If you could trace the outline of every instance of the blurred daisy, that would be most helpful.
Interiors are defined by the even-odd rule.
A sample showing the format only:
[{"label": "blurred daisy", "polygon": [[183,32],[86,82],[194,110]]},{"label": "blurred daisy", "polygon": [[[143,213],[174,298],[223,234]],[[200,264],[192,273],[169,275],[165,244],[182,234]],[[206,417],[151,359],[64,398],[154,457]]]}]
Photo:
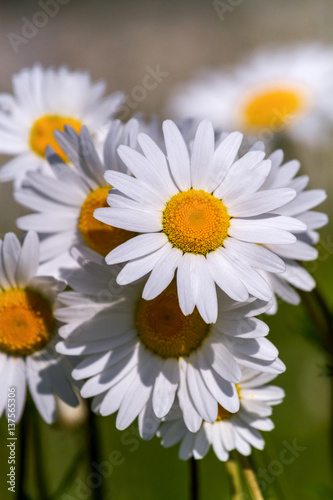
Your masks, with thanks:
[{"label": "blurred daisy", "polygon": [[270,160],[264,160],[265,153],[261,151],[250,151],[235,161],[243,136],[237,132],[227,135],[216,148],[213,127],[209,121],[203,121],[198,128],[189,154],[188,147],[176,125],[168,119],[163,125],[167,157],[148,135],[138,134],[138,141],[144,155],[126,146],[118,147],[119,155],[135,177],[112,171],[106,171],[105,179],[118,190],[107,197],[111,207],[96,209],[95,217],[106,224],[142,234],[117,247],[106,256],[106,263],[111,264],[129,261],[118,275],[117,282],[122,285],[130,283],[152,271],[143,291],[143,298],[150,300],[156,297],[169,285],[177,269],[177,282],[180,307],[184,315],[192,314],[195,305],[206,323],[215,323],[218,313],[215,283],[234,300],[246,301],[249,293],[262,300],[269,300],[272,295],[272,290],[256,269],[279,273],[285,269],[282,260],[259,244],[288,244],[296,242],[296,238],[291,232],[304,231],[307,227],[300,220],[268,213],[274,211],[292,200],[297,192],[288,188],[259,190],[268,176],[271,166]]},{"label": "blurred daisy", "polygon": [[78,133],[84,123],[97,140],[99,131],[103,126],[104,122],[118,111],[123,101],[123,93],[115,93],[108,97],[104,97],[105,89],[105,82],[92,83],[87,72],[71,72],[65,67],[44,69],[37,63],[31,68],[24,69],[18,74],[13,77],[13,84],[14,96],[0,93],[0,153],[15,156],[12,160],[5,164],[0,171],[0,183],[14,179],[19,182],[23,179],[26,172],[40,167],[48,171],[46,159],[46,149],[49,144],[64,161],[68,160],[53,136],[55,130],[63,130],[66,124],[72,126]]},{"label": "blurred daisy", "polygon": [[108,206],[106,202],[110,187],[104,178],[105,169],[111,169],[124,173],[128,171],[116,152],[118,144],[127,144],[135,148],[138,125],[136,120],[129,121],[126,125],[122,125],[118,119],[110,123],[109,131],[104,143],[104,161],[100,160],[87,129],[84,125],[79,135],[74,129],[66,126],[66,132],[55,132],[59,146],[71,160],[72,166],[67,165],[50,147],[47,154],[54,177],[35,172],[29,172],[23,185],[17,189],[14,196],[17,202],[37,212],[33,214],[24,216],[17,220],[17,226],[24,230],[33,230],[39,233],[41,237],[41,272],[52,274],[59,272],[61,277],[66,277],[66,272],[77,265],[70,255],[70,250],[73,245],[84,242],[86,245],[102,255],[106,255],[111,250],[134,235],[133,233],[104,224],[93,217],[94,210],[99,207]]},{"label": "blurred daisy", "polygon": [[180,459],[187,460],[192,456],[196,459],[202,459],[212,447],[217,457],[222,461],[228,461],[230,451],[235,449],[241,454],[247,456],[251,454],[251,446],[262,451],[264,447],[264,440],[259,431],[271,431],[275,426],[269,417],[272,413],[272,406],[282,403],[284,396],[284,391],[279,387],[265,384],[275,378],[274,374],[263,373],[249,369],[242,369],[242,381],[237,385],[240,401],[240,408],[238,412],[233,414],[219,405],[217,420],[213,423],[203,422],[197,433],[191,433],[184,423],[181,412],[175,404],[157,434],[162,438],[161,443],[164,447],[169,447],[181,441],[179,452]]},{"label": "blurred daisy", "polygon": [[65,339],[57,344],[57,350],[64,355],[84,357],[71,374],[77,380],[88,379],[80,390],[83,397],[94,397],[93,409],[103,415],[108,415],[117,411],[116,427],[121,430],[127,428],[138,415],[141,435],[147,437],[154,435],[161,418],[169,412],[177,393],[187,427],[194,432],[198,430],[203,419],[213,423],[218,416],[218,403],[232,413],[239,410],[239,399],[235,384],[241,381],[241,366],[246,366],[270,373],[280,373],[286,368],[278,358],[278,351],[265,337],[269,331],[267,325],[254,317],[267,309],[270,305],[254,298],[245,303],[235,302],[222,292],[218,294],[220,315],[215,325],[205,324],[196,309],[189,316],[184,316],[179,307],[176,288],[174,281],[155,299],[148,301],[141,298],[143,284],[139,283],[130,286],[117,288],[113,275],[112,267],[106,265],[102,258],[87,249],[75,249],[75,253],[82,267],[69,278],[69,284],[75,291],[63,293],[60,299],[66,307],[57,310],[57,318],[67,324],[60,329],[60,335]]},{"label": "blurred daisy", "polygon": [[228,71],[208,71],[196,79],[180,88],[170,101],[169,108],[171,114],[177,118],[194,117],[198,119],[209,118],[214,125],[225,130],[239,130],[255,135],[264,140],[271,138],[274,133],[285,132],[300,140],[315,143],[327,136],[327,124],[333,121],[333,106],[331,97],[333,90],[333,49],[313,43],[294,46],[288,46],[275,50],[258,50],[250,59]]},{"label": "blurred daisy", "polygon": [[[263,275],[270,285],[276,295],[288,303],[296,305],[300,302],[300,297],[292,286],[304,291],[310,291],[316,286],[313,277],[296,261],[308,261],[315,260],[318,256],[318,251],[312,246],[319,241],[319,234],[315,231],[327,224],[328,218],[326,214],[311,210],[326,199],[326,194],[324,190],[320,189],[305,190],[310,178],[306,175],[295,177],[301,165],[296,159],[283,163],[283,152],[279,149],[269,156],[272,166],[269,174],[261,189],[282,188],[290,187],[296,190],[297,194],[294,200],[275,211],[281,215],[294,217],[306,224],[307,230],[297,235],[297,241],[292,245],[266,245],[264,246],[282,258],[286,267],[284,273],[274,274],[262,271]],[[266,312],[275,313],[277,309],[277,303],[275,299],[272,308]]]},{"label": "blurred daisy", "polygon": [[56,414],[56,394],[69,405],[76,406],[78,401],[69,382],[71,366],[68,361],[55,352],[55,343],[58,339],[58,324],[54,315],[59,305],[58,294],[64,290],[65,283],[48,276],[36,276],[39,257],[39,245],[37,235],[31,232],[26,235],[22,248],[15,234],[8,233],[0,244],[0,388],[0,415],[7,410],[8,388],[15,388],[15,422],[20,420],[26,400],[26,385],[28,387],[34,402],[42,418],[48,423],[54,422]]}]

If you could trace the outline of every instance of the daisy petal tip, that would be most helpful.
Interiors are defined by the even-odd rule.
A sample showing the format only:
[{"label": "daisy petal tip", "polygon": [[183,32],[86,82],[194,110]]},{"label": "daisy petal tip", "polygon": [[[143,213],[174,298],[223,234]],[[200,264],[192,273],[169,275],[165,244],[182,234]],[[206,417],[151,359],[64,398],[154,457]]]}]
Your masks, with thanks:
[{"label": "daisy petal tip", "polygon": [[130,279],[131,278],[126,278],[126,277],[121,275],[121,273],[117,276],[116,280],[117,284],[121,286],[123,286],[129,284],[131,282]]}]

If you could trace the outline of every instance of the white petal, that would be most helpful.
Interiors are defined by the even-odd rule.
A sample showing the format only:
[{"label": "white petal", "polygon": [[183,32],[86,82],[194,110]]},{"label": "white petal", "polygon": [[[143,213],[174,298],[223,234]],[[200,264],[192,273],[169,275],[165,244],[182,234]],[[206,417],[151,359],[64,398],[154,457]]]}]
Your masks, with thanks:
[{"label": "white petal", "polygon": [[272,296],[272,291],[269,285],[263,277],[254,269],[245,263],[242,262],[233,257],[233,255],[228,253],[227,255],[233,266],[235,275],[241,280],[247,289],[249,293],[262,300],[270,300]]},{"label": "white petal", "polygon": [[191,157],[191,171],[192,187],[195,189],[201,189],[205,188],[205,179],[210,177],[210,169],[211,169],[213,160],[215,143],[214,130],[212,124],[207,120],[200,122],[193,143]]},{"label": "white petal", "polygon": [[[200,416],[207,422],[214,422],[217,417],[218,407],[217,403],[215,399],[211,394],[201,376],[200,372],[196,366],[195,366],[189,361],[187,369],[187,385],[188,391],[192,398],[195,407]],[[195,356],[193,361],[195,364]]]},{"label": "white petal", "polygon": [[231,262],[226,257],[223,249],[219,249],[214,252],[210,252],[207,256],[207,261],[210,273],[218,286],[228,295],[233,299],[242,302],[248,299],[248,291],[240,279],[236,276]]},{"label": "white petal", "polygon": [[210,343],[209,349],[205,343],[204,350],[204,355],[206,360],[211,366],[221,377],[230,382],[235,383],[239,383],[241,380],[241,371],[233,355],[230,351],[225,345],[221,343],[220,339],[215,339],[218,341]]},{"label": "white petal", "polygon": [[241,260],[245,259],[251,267],[256,267],[271,272],[283,272],[285,269],[285,265],[282,259],[281,259],[272,252],[261,246],[251,243],[237,241],[235,238],[226,238],[224,242],[225,248],[238,255]]},{"label": "white petal", "polygon": [[163,247],[152,253],[138,259],[133,260],[126,264],[117,277],[117,283],[120,285],[124,285],[130,283],[139,279],[149,273],[159,261],[162,257],[169,254],[172,248],[170,243],[166,243]]},{"label": "white petal", "polygon": [[118,208],[111,208],[99,208],[94,211],[94,217],[99,220],[111,226],[121,228],[129,231],[142,232],[151,232],[160,231],[162,228],[162,216],[160,212],[156,211],[145,212],[137,210]]},{"label": "white petal", "polygon": [[214,194],[219,198],[223,198],[223,200],[227,205],[241,196],[252,194],[260,188],[264,182],[270,170],[271,165],[270,161],[266,160],[262,161],[266,153],[259,151],[252,151],[247,153],[233,164],[225,178]]},{"label": "white petal", "polygon": [[4,238],[2,246],[2,265],[5,272],[8,280],[12,287],[16,287],[16,282],[15,278],[17,263],[20,257],[21,247],[18,238],[12,233],[7,233]]},{"label": "white petal", "polygon": [[229,347],[237,356],[240,354],[243,356],[249,356],[253,358],[265,361],[272,361],[276,359],[278,355],[278,351],[274,345],[266,338],[244,339],[237,337],[237,339],[235,338],[230,342]]},{"label": "white petal", "polygon": [[235,159],[242,141],[243,137],[242,133],[236,132],[228,134],[228,135],[220,144],[217,148],[214,154],[213,163],[213,168],[210,169],[210,178],[205,182],[207,192],[212,192],[219,186],[221,182],[224,178],[229,170]]},{"label": "white petal", "polygon": [[142,150],[147,158],[154,164],[155,168],[159,170],[163,175],[165,184],[165,188],[167,189],[170,196],[172,196],[178,192],[178,190],[171,178],[168,165],[166,158],[164,154],[154,141],[147,135],[142,133],[138,135],[138,141]]},{"label": "white petal", "polygon": [[16,282],[18,286],[24,287],[31,277],[35,276],[37,272],[39,260],[39,242],[37,234],[34,232],[28,232],[24,240],[19,260],[18,261],[16,269]]},{"label": "white petal", "polygon": [[196,459],[200,459],[204,457],[207,453],[209,449],[210,445],[210,443],[207,437],[204,426],[202,426],[196,435],[193,447],[193,457]]},{"label": "white petal", "polygon": [[152,234],[145,234],[139,235],[118,246],[107,255],[105,260],[109,265],[118,263],[128,261],[139,258],[156,251],[162,247],[168,240],[164,233],[156,233]]},{"label": "white petal", "polygon": [[292,202],[290,202],[287,206],[283,207],[278,210],[279,213],[288,215],[293,216],[304,213],[309,210],[322,203],[327,197],[326,191],[319,189],[314,189],[300,193]]},{"label": "white petal", "polygon": [[147,402],[152,390],[156,378],[161,366],[161,359],[156,356],[147,354],[146,359],[141,361],[138,376],[129,389],[127,390],[119,409],[116,421],[116,426],[118,430],[122,430],[129,426],[141,411]]},{"label": "white petal", "polygon": [[286,204],[296,196],[296,192],[292,189],[275,189],[273,190],[261,191],[238,198],[234,203],[228,203],[228,213],[233,217],[250,217],[266,213],[274,210]]},{"label": "white petal", "polygon": [[187,377],[187,363],[184,359],[180,358],[179,362],[180,372],[180,382],[178,392],[179,404],[183,414],[184,421],[188,429],[192,432],[197,432],[201,425],[202,421],[202,417],[198,413],[195,408],[192,400],[188,392],[186,379]]},{"label": "white petal", "polygon": [[192,432],[187,432],[181,444],[179,451],[179,457],[181,460],[185,460],[189,459],[192,455],[195,437],[195,434],[190,433]]},{"label": "white petal", "polygon": [[162,368],[156,379],[153,392],[153,398],[152,402],[154,411],[157,417],[162,418],[168,413],[174,401],[176,391],[178,387],[179,377],[179,369],[177,360],[170,358],[164,361]]},{"label": "white petal", "polygon": [[201,255],[197,255],[195,259],[196,266],[195,268],[198,291],[196,302],[196,305],[201,316],[206,323],[216,323],[218,312],[216,291],[214,279],[209,272],[209,266],[205,257]]},{"label": "white petal", "polygon": [[160,418],[155,415],[152,404],[152,398],[150,397],[145,407],[141,411],[138,418],[138,426],[140,435],[143,439],[147,440],[152,439],[155,435],[159,426],[160,422]]},{"label": "white petal", "polygon": [[238,411],[240,406],[238,394],[234,384],[227,381],[215,372],[212,372],[210,364],[206,360],[204,356],[198,353],[198,358],[201,374],[205,382],[211,393],[218,403],[227,410],[233,413]]},{"label": "white petal", "polygon": [[[273,220],[267,218],[260,220],[241,219],[233,218],[230,222],[230,226],[228,230],[228,234],[236,239],[254,243],[273,244],[271,243],[284,244],[288,244],[295,243],[296,237],[288,231],[293,231],[292,227],[286,230],[278,228],[273,224]],[[274,222],[277,222],[275,218]]]},{"label": "white petal", "polygon": [[223,445],[221,435],[219,429],[219,425],[214,423],[211,427],[211,432],[212,446],[217,457],[222,461],[227,461],[229,456],[229,453],[228,453]]},{"label": "white petal", "polygon": [[[156,165],[152,164],[147,158],[137,151],[127,146],[120,146],[118,149],[119,156],[124,162],[135,177],[143,181],[152,186],[152,188],[161,194],[166,199],[176,193],[175,188],[172,190],[172,181],[169,174],[164,172],[161,172]],[[168,189],[168,184],[171,185],[171,189]]]},{"label": "white petal", "polygon": [[174,277],[175,272],[182,258],[182,252],[178,249],[172,248],[161,257],[154,267],[149,277],[143,290],[142,297],[147,300],[151,300],[158,296],[170,283]]},{"label": "white petal", "polygon": [[31,230],[40,233],[52,233],[66,231],[71,231],[76,230],[77,222],[76,212],[72,214],[69,210],[69,213],[62,213],[60,217],[58,213],[48,213],[46,218],[44,213],[31,214],[18,218],[16,222],[18,227],[27,231]]},{"label": "white petal", "polygon": [[177,288],[179,304],[182,311],[184,315],[188,315],[192,313],[196,304],[197,290],[197,285],[196,278],[194,273],[195,265],[195,260],[193,254],[184,254],[179,264],[177,274]]},{"label": "white petal", "polygon": [[54,422],[56,417],[56,405],[49,378],[48,377],[47,371],[43,370],[42,364],[31,359],[31,357],[27,357],[27,380],[29,389],[35,404],[42,418],[49,424]]},{"label": "white petal", "polygon": [[163,121],[163,130],[167,155],[172,175],[179,189],[183,191],[190,189],[191,185],[190,160],[186,144],[177,126],[170,120]]},{"label": "white petal", "polygon": [[144,206],[147,206],[156,210],[163,210],[165,205],[165,201],[156,191],[152,190],[148,184],[143,181],[134,178],[124,173],[111,170],[105,171],[105,180],[112,186],[130,198],[131,198]]}]

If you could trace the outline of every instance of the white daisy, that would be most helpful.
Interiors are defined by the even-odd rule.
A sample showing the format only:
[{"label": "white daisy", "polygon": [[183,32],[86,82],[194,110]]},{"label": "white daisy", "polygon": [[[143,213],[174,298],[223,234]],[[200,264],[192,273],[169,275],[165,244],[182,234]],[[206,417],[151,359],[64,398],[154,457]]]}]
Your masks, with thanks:
[{"label": "white daisy", "polygon": [[168,413],[177,393],[186,424],[191,431],[197,431],[203,419],[213,423],[217,417],[219,403],[231,413],[239,410],[239,399],[235,384],[241,381],[241,366],[247,366],[270,373],[280,373],[286,368],[278,358],[278,351],[265,337],[269,331],[267,325],[254,316],[266,310],[269,304],[252,298],[245,303],[236,302],[220,291],[218,295],[220,315],[216,324],[210,325],[204,322],[196,309],[189,316],[184,316],[179,307],[176,288],[174,281],[155,299],[148,301],[141,298],[143,284],[139,283],[125,287],[117,287],[111,267],[106,265],[101,256],[83,248],[74,250],[82,267],[69,278],[69,284],[75,291],[62,293],[60,299],[67,307],[57,310],[57,318],[67,324],[60,329],[60,335],[65,339],[56,346],[59,353],[84,357],[71,374],[77,380],[88,379],[82,387],[81,394],[85,398],[94,396],[93,409],[105,416],[117,411],[116,427],[122,431],[139,415],[139,424],[141,435],[147,437],[155,435],[160,419]]},{"label": "white daisy", "polygon": [[123,101],[123,94],[119,92],[104,98],[105,82],[92,83],[87,72],[71,72],[65,67],[43,69],[38,63],[31,68],[24,69],[18,74],[13,77],[13,85],[14,95],[0,94],[0,153],[8,155],[14,155],[14,158],[4,165],[0,171],[0,182],[8,181],[14,179],[20,182],[27,171],[41,168],[48,171],[45,155],[47,145],[51,145],[65,162],[67,158],[58,145],[53,136],[54,131],[58,129],[63,130],[65,125],[71,125],[78,133],[84,123],[94,136],[98,136],[98,132],[105,121],[117,112]]},{"label": "white daisy", "polygon": [[[296,159],[283,163],[283,152],[279,149],[269,156],[272,166],[269,174],[261,189],[282,188],[290,187],[296,190],[297,194],[294,200],[275,211],[281,215],[295,217],[307,225],[307,230],[298,234],[296,243],[289,245],[264,245],[270,250],[282,258],[286,267],[284,273],[274,274],[261,271],[265,278],[269,283],[276,295],[285,301],[297,305],[300,301],[300,297],[292,286],[304,291],[310,291],[316,286],[313,277],[296,261],[310,261],[317,258],[319,252],[312,246],[319,241],[319,235],[315,230],[321,228],[329,221],[326,214],[311,210],[326,199],[326,194],[324,190],[320,189],[305,190],[310,178],[306,175],[295,177],[301,165]],[[271,309],[266,312],[275,313],[277,309],[276,299]]]},{"label": "white daisy", "polygon": [[177,268],[177,282],[180,307],[185,315],[191,314],[196,305],[205,322],[215,322],[218,315],[215,283],[234,300],[246,301],[249,293],[262,300],[270,300],[272,292],[268,284],[255,269],[260,269],[271,272],[282,272],[285,268],[280,258],[258,244],[288,244],[296,242],[296,238],[291,232],[304,231],[307,227],[300,220],[268,213],[279,208],[292,200],[296,195],[296,190],[287,188],[258,191],[268,176],[271,165],[270,160],[264,160],[265,153],[261,151],[251,151],[235,161],[243,136],[237,132],[227,135],[215,149],[214,129],[209,121],[199,124],[190,152],[177,126],[172,121],[166,120],[163,125],[167,158],[155,143],[145,134],[138,134],[138,141],[145,155],[125,146],[118,147],[119,155],[135,177],[112,171],[107,171],[104,178],[117,189],[106,198],[111,207],[97,209],[94,216],[104,223],[142,234],[117,247],[106,256],[107,263],[112,264],[129,261],[118,275],[117,282],[122,285],[130,283],[152,271],[143,291],[143,298],[150,300],[159,295],[170,283]]},{"label": "white daisy", "polygon": [[333,49],[319,44],[312,43],[295,46],[287,46],[273,50],[259,50],[242,64],[228,70],[208,70],[189,83],[180,88],[171,99],[169,106],[172,116],[179,118],[192,116],[198,119],[209,118],[214,125],[225,130],[240,130],[255,135],[263,140],[270,140],[274,133],[285,132],[302,141],[316,143],[327,136],[327,124],[333,122],[333,106],[331,97],[333,90]]},{"label": "white daisy", "polygon": [[47,154],[54,177],[35,172],[27,173],[25,183],[15,191],[15,201],[37,212],[17,219],[17,225],[20,229],[37,231],[41,238],[41,272],[58,275],[63,278],[77,264],[70,255],[70,250],[73,245],[83,243],[103,255],[107,254],[110,250],[134,235],[130,232],[103,224],[93,217],[94,208],[107,206],[106,199],[111,187],[104,179],[105,169],[111,169],[124,173],[128,171],[116,152],[118,144],[128,144],[135,147],[138,125],[136,120],[129,121],[125,126],[118,120],[110,122],[110,128],[104,143],[104,160],[100,160],[87,129],[84,125],[79,136],[74,129],[66,126],[66,132],[55,132],[57,141],[72,163],[72,166],[64,163],[50,147]]},{"label": "white daisy", "polygon": [[0,415],[7,410],[8,388],[15,388],[15,421],[20,420],[25,404],[27,386],[42,418],[48,423],[54,422],[56,414],[56,394],[69,405],[77,406],[77,399],[70,384],[70,371],[72,367],[69,362],[55,351],[55,344],[59,338],[57,331],[59,326],[54,316],[59,304],[57,295],[65,289],[65,283],[48,276],[36,276],[39,257],[39,242],[36,234],[31,232],[26,235],[22,248],[14,233],[8,233],[0,244],[0,388]]},{"label": "white daisy", "polygon": [[180,459],[186,460],[193,456],[196,460],[204,457],[212,446],[217,457],[222,461],[228,461],[230,451],[235,449],[241,454],[246,456],[250,455],[252,447],[262,450],[265,443],[259,431],[271,431],[275,426],[269,417],[272,413],[272,406],[281,403],[284,397],[284,391],[279,387],[265,384],[275,378],[275,374],[262,373],[251,369],[242,369],[242,381],[236,386],[240,399],[240,408],[238,412],[233,414],[219,405],[218,416],[214,423],[203,422],[198,432],[192,433],[187,429],[177,404],[173,407],[158,431],[158,435],[162,438],[161,443],[164,447],[169,447],[181,441],[179,452]]}]

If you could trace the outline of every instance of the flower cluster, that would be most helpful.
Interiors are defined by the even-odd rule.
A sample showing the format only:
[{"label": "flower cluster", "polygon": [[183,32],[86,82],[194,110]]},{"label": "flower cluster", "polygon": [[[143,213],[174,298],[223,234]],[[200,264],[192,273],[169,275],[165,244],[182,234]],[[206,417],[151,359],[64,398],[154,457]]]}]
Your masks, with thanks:
[{"label": "flower cluster", "polygon": [[[23,412],[27,385],[40,414],[48,423],[56,419],[55,394],[70,405],[77,405],[76,390],[92,401],[92,411],[104,416],[117,412],[116,427],[124,430],[138,417],[139,433],[144,440],[160,435],[163,447],[180,442],[180,458],[203,458],[211,445],[219,459],[226,462],[232,449],[249,456],[252,447],[262,449],[265,443],[259,432],[272,430],[272,406],[283,401],[284,390],[267,384],[286,369],[275,346],[266,337],[270,330],[263,319],[257,317],[263,313],[276,314],[279,298],[294,305],[300,300],[295,288],[310,292],[316,283],[300,262],[316,259],[317,230],[328,222],[326,215],[312,210],[326,198],[323,190],[306,190],[309,177],[297,174],[301,164],[296,160],[285,162],[281,149],[267,154],[261,141],[248,146],[240,131],[222,132],[206,119],[199,122],[165,120],[161,128],[136,117],[124,123],[114,118],[123,101],[121,92],[103,98],[104,84],[91,84],[88,73],[70,73],[66,68],[43,70],[38,64],[14,77],[14,96],[0,95],[0,152],[15,156],[0,169],[0,182],[15,179],[14,199],[32,212],[17,219],[17,227],[27,232],[22,247],[15,235],[8,233],[0,244],[0,386],[17,386],[19,418]],[[275,73],[258,76],[260,86],[242,97],[243,116],[234,108],[238,121],[226,123],[228,115],[212,102],[214,124],[238,130],[266,126],[271,106],[287,102],[288,113],[309,110],[309,90],[291,80],[302,74],[301,65],[282,84]],[[197,84],[202,100],[190,93],[178,109],[180,115],[209,115],[210,104]],[[231,109],[242,86],[248,86],[249,67],[238,86],[223,95]],[[323,76],[324,53],[318,63],[318,78],[311,74],[313,84]],[[218,92],[220,76],[213,76],[210,83]],[[5,409],[5,395],[0,393],[0,413]],[[264,55],[252,62],[260,69]],[[283,70],[280,58],[276,54],[276,68]],[[216,117],[226,117],[220,125]],[[221,98],[221,109],[227,109]]]}]

